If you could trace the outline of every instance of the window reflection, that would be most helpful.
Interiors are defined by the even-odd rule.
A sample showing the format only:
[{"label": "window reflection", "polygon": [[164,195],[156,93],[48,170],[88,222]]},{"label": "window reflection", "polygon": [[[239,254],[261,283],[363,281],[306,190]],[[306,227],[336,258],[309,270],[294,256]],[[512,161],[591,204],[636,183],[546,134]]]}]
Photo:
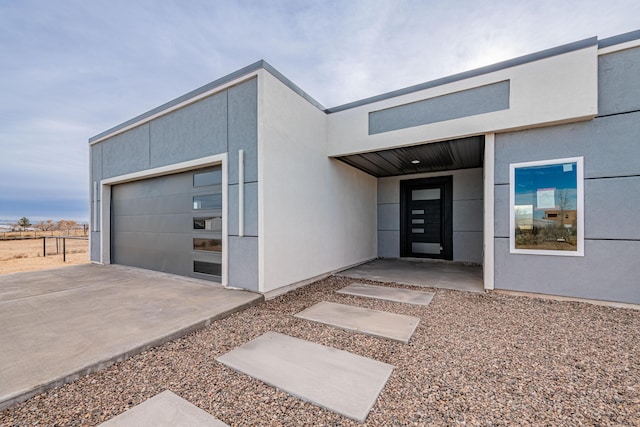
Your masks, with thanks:
[{"label": "window reflection", "polygon": [[193,238],[193,249],[199,251],[222,252],[222,241],[219,239],[194,238]]},{"label": "window reflection", "polygon": [[219,232],[222,231],[222,217],[194,217],[193,220],[193,229],[196,230],[215,231]]},{"label": "window reflection", "polygon": [[200,261],[193,261],[193,272],[204,274],[216,276],[221,276],[221,264],[217,263],[206,262]]},{"label": "window reflection", "polygon": [[193,196],[193,209],[199,210],[200,209],[220,209],[222,206],[222,195],[218,194],[214,194],[210,195],[205,195]]},{"label": "window reflection", "polygon": [[578,245],[578,181],[577,174],[578,162],[569,162],[520,167],[514,168],[514,189],[515,249],[551,250],[556,251],[578,251]]}]

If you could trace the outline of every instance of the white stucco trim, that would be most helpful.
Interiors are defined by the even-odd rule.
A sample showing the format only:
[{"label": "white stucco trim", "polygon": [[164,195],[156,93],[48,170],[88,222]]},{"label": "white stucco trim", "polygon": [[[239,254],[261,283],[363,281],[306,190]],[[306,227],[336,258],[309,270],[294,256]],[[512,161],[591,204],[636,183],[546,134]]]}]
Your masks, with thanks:
[{"label": "white stucco trim", "polygon": [[259,70],[257,74],[257,154],[258,191],[258,292],[263,293],[265,288],[264,260],[265,246],[264,195],[264,143],[265,125],[264,118],[265,70]]},{"label": "white stucco trim", "polygon": [[604,55],[629,49],[640,47],[640,39],[638,39],[602,48],[598,50],[598,55]]},{"label": "white stucco trim", "polygon": [[223,249],[222,254],[222,273],[221,282],[223,286],[227,286],[228,269],[228,176],[227,153],[215,155],[169,165],[104,179],[100,181],[101,202],[100,221],[102,225],[100,235],[100,263],[105,264],[111,264],[110,254],[111,250],[111,186],[129,182],[147,179],[155,177],[188,171],[210,166],[221,165],[222,169],[222,209],[223,213],[222,228]]},{"label": "white stucco trim", "polygon": [[494,290],[495,263],[494,260],[494,240],[495,236],[494,227],[494,195],[495,189],[494,185],[495,173],[495,133],[490,133],[485,135],[484,155],[484,198],[483,237],[484,241],[483,262],[483,280],[485,290]]},{"label": "white stucco trim", "polygon": [[[547,160],[516,163],[510,164],[509,197],[509,205],[510,211],[509,215],[510,231],[509,230],[510,250],[511,254],[541,255],[564,256],[584,256],[584,188],[583,157],[574,157],[570,158],[552,159]],[[576,217],[577,229],[577,251],[548,250],[524,249],[515,249],[515,170],[518,168],[568,163],[576,162],[576,184],[577,200],[576,205],[577,213]]]},{"label": "white stucco trim", "polygon": [[[111,214],[111,185],[102,183],[101,180],[100,189],[101,205],[100,217],[100,221],[102,225],[100,233],[100,262],[103,264],[111,264],[110,253],[110,242]],[[109,222],[105,224],[105,219]]]},{"label": "white stucco trim", "polygon": [[98,205],[98,182],[93,180],[92,185],[92,199],[93,209],[92,222],[91,231],[99,231],[98,226],[98,211],[97,213]]},{"label": "white stucco trim", "polygon": [[[92,150],[90,148],[87,152],[87,167],[90,185],[90,191],[97,187],[97,182],[95,182],[95,188],[94,186],[92,154]],[[98,231],[95,228],[95,222],[90,224],[88,235],[88,259],[93,263],[99,264],[99,262],[92,259],[93,238],[92,236],[94,231]],[[90,214],[92,208],[98,204],[94,205],[94,201],[91,197],[97,199],[99,194],[97,190],[96,192],[92,192],[88,201],[88,208]],[[93,217],[97,218],[97,213],[94,211]],[[95,221],[97,222],[96,218]]]},{"label": "white stucco trim", "polygon": [[143,118],[122,128],[116,130],[90,142],[89,146],[99,143],[116,135],[120,134],[165,115],[220,92],[253,78],[257,75],[258,72],[252,72],[241,77],[198,95],[197,95],[182,102],[167,108],[152,115]]}]

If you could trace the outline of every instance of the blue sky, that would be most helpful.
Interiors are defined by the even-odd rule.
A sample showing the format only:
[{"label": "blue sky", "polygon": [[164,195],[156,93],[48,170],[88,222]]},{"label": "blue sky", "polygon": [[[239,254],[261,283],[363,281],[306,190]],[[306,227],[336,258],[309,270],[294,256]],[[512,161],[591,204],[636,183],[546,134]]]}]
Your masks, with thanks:
[{"label": "blue sky", "polygon": [[0,0],[0,203],[0,219],[88,219],[88,138],[150,109],[263,58],[325,106],[329,107],[593,36],[604,38],[640,28],[640,2],[636,0],[582,1],[515,0],[385,1],[251,1],[195,0],[184,1],[56,0]]}]

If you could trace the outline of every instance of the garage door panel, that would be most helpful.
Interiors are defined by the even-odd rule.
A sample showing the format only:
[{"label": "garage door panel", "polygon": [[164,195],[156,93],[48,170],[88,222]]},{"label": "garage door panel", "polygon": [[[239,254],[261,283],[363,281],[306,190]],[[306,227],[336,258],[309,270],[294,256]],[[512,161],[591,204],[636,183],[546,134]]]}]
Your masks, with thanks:
[{"label": "garage door panel", "polygon": [[150,215],[146,216],[140,215],[123,215],[115,217],[113,223],[114,228],[119,232],[156,232],[159,230],[163,230],[168,233],[189,233],[193,226],[192,215],[188,214],[173,214],[171,215]]},{"label": "garage door panel", "polygon": [[189,236],[171,233],[116,232],[113,237],[116,242],[115,259],[115,263],[183,275],[189,275],[191,250],[191,240]]},{"label": "garage door panel", "polygon": [[[113,186],[111,194],[111,259],[115,263],[182,275],[220,281],[222,252],[222,196],[220,167],[216,167],[133,182]],[[215,170],[214,174],[201,174]],[[208,185],[202,187],[203,178]],[[197,178],[194,186],[194,177],[197,173]]]},{"label": "garage door panel", "polygon": [[175,194],[184,194],[186,189],[192,186],[192,174],[175,174],[151,179],[131,182],[117,186],[118,192],[112,196],[112,200],[116,201],[121,200],[135,200],[146,197],[150,197],[165,196]]},{"label": "garage door panel", "polygon": [[187,251],[191,251],[192,241],[189,235],[178,233],[140,232],[118,232],[113,233],[118,246],[125,246],[137,249],[142,252],[148,252],[156,250],[173,250],[182,252]]},{"label": "garage door panel", "polygon": [[124,246],[119,248],[122,260],[116,260],[117,264],[125,265],[185,276],[191,276],[191,259],[188,253],[176,255],[175,251],[167,250],[141,251],[137,248],[131,248]]},{"label": "garage door panel", "polygon": [[191,195],[173,195],[150,197],[142,197],[136,200],[131,199],[125,200],[120,200],[112,202],[113,210],[112,215],[116,216],[129,215],[127,216],[139,215],[143,216],[165,214],[176,214],[185,213],[185,209],[191,211],[193,201]]}]

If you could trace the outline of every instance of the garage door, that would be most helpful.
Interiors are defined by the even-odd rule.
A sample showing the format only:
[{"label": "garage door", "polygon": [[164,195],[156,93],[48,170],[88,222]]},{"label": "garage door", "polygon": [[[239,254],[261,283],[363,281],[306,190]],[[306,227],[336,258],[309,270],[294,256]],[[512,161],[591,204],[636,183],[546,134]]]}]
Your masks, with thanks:
[{"label": "garage door", "polygon": [[220,167],[215,167],[116,185],[112,187],[111,214],[111,259],[113,263],[217,281],[221,281],[222,245],[222,176]]}]

